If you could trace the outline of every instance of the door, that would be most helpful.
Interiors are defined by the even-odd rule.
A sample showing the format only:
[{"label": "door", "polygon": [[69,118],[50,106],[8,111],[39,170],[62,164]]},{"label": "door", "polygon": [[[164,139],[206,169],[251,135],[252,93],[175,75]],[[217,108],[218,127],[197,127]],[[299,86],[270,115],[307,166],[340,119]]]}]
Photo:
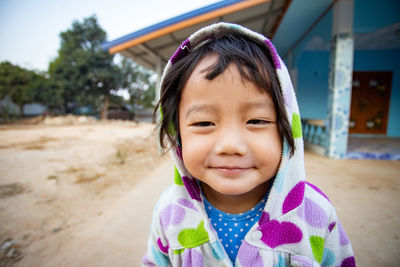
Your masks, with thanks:
[{"label": "door", "polygon": [[349,129],[349,133],[366,134],[386,134],[389,109],[389,105],[391,89],[392,76],[392,72],[353,72],[353,81],[351,103],[351,107]]}]

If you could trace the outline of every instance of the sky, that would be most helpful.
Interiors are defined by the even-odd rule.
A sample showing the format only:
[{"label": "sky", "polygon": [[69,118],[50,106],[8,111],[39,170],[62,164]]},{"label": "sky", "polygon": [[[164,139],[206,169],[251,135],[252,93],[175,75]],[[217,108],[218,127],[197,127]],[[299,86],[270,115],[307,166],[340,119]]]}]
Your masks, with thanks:
[{"label": "sky", "polygon": [[74,20],[83,21],[83,18],[96,14],[99,24],[107,33],[108,40],[112,40],[156,23],[201,7],[217,2],[217,0],[0,0],[0,62],[9,61],[13,64],[33,70],[44,71],[48,69],[49,62],[56,57],[60,42],[59,34],[70,28]]}]

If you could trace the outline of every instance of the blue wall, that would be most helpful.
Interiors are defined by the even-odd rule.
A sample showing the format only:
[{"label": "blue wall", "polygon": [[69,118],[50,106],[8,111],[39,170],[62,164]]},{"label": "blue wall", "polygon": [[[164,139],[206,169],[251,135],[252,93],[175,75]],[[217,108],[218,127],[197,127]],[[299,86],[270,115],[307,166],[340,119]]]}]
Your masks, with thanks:
[{"label": "blue wall", "polygon": [[[293,53],[293,60],[295,65],[298,70],[297,79],[297,95],[302,118],[325,119],[327,114],[328,81],[329,75],[329,61],[330,53],[329,48],[332,25],[332,12],[330,11],[301,43],[296,48]],[[393,75],[387,136],[400,138],[400,49],[394,50],[356,50],[354,53],[354,71],[392,71]],[[354,34],[374,31],[383,27],[400,21],[400,1],[394,0],[387,0],[383,6],[381,2],[371,0],[355,0]],[[313,50],[307,47],[307,44],[315,37],[319,38],[321,45]]]},{"label": "blue wall", "polygon": [[[327,51],[320,51],[314,52],[305,50],[302,54],[298,62],[298,84],[297,95],[302,118],[322,119],[326,119],[327,109],[328,86],[329,70],[329,59],[330,53]],[[391,137],[400,137],[400,49],[396,50],[366,51],[355,51],[354,58],[354,71],[393,71],[393,76],[391,94],[391,99],[389,109],[389,118],[387,135]]]},{"label": "blue wall", "polygon": [[285,56],[288,51],[291,47],[301,36],[304,33],[332,2],[333,0],[296,0],[291,2],[285,15],[272,39],[272,40],[275,45],[278,52],[281,56]]},{"label": "blue wall", "polygon": [[320,51],[316,52],[303,52],[298,62],[298,66],[297,97],[302,118],[317,119],[325,119],[327,115],[327,107],[329,67],[329,59],[330,55],[329,51]]},{"label": "blue wall", "polygon": [[355,33],[366,33],[377,30],[383,27],[400,21],[400,0],[386,0],[382,1],[370,0],[354,0],[355,4],[354,15],[354,25],[353,29]]}]

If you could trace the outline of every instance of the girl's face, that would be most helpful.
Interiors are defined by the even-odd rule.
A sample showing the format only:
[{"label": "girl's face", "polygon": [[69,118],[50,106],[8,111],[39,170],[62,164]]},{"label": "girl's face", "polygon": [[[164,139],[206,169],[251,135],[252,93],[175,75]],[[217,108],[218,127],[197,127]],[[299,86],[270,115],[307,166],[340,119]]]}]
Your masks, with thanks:
[{"label": "girl's face", "polygon": [[273,101],[269,95],[260,91],[253,83],[242,80],[236,67],[233,63],[221,74],[212,80],[205,79],[203,70],[216,62],[216,56],[208,56],[201,61],[192,73],[183,90],[179,107],[179,118],[183,160],[186,167],[191,174],[205,184],[207,189],[221,195],[236,196],[250,194],[261,187],[265,187],[265,183],[275,175],[281,160],[282,144],[277,125],[277,118]]}]

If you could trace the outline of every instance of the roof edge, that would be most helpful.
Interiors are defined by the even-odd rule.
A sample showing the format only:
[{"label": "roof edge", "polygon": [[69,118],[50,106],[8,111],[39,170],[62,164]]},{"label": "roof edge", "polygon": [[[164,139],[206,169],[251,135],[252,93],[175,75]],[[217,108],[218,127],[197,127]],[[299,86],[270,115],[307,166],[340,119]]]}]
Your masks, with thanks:
[{"label": "roof edge", "polygon": [[175,17],[150,26],[134,32],[109,42],[104,42],[101,46],[102,50],[107,50],[111,53],[116,53],[136,45],[175,31],[181,29],[215,18],[266,2],[271,0],[225,0],[191,11]]}]

